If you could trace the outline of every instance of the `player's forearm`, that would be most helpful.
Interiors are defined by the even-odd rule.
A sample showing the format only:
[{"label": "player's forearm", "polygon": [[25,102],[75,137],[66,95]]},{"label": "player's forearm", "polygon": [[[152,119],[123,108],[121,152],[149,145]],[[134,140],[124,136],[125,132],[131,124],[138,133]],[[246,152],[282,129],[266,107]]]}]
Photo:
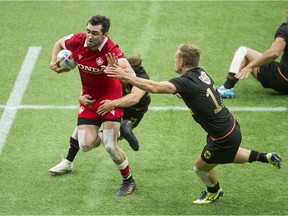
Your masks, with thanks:
[{"label": "player's forearm", "polygon": [[114,103],[114,107],[120,107],[124,108],[126,107],[130,107],[138,103],[141,98],[137,97],[139,96],[132,93],[131,93],[129,94],[128,94],[121,98],[117,99],[113,101]]},{"label": "player's forearm", "polygon": [[57,55],[63,48],[61,44],[61,40],[63,39],[61,39],[57,41],[54,45],[52,49],[52,51],[51,62],[50,62],[51,64],[56,62],[57,58]]},{"label": "player's forearm", "polygon": [[157,82],[154,82],[154,81],[141,78],[138,77],[128,76],[126,78],[128,82],[137,87],[140,89],[141,89],[146,92],[152,93],[156,93],[157,91]]},{"label": "player's forearm", "polygon": [[283,51],[286,45],[282,38],[277,38],[273,44],[272,44],[271,48],[266,51],[261,55],[253,61],[248,64],[248,67],[251,67],[252,69],[263,65],[268,64],[276,60],[280,55]]},{"label": "player's forearm", "polygon": [[268,64],[275,60],[278,56],[272,51],[267,51],[264,53],[256,59],[248,64],[247,67],[250,67],[252,69],[263,65]]}]

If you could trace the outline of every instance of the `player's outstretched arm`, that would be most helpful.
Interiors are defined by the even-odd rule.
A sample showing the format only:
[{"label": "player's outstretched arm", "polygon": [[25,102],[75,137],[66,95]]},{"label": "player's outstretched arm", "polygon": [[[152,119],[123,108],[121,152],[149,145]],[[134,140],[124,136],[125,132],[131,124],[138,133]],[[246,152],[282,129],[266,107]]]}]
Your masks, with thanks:
[{"label": "player's outstretched arm", "polygon": [[119,79],[123,82],[127,82],[147,92],[152,93],[163,93],[172,94],[176,92],[176,87],[171,83],[167,81],[158,82],[151,80],[149,80],[133,76],[120,67],[120,66],[115,65],[112,67],[107,67],[105,71],[106,74],[110,77],[115,77]]}]

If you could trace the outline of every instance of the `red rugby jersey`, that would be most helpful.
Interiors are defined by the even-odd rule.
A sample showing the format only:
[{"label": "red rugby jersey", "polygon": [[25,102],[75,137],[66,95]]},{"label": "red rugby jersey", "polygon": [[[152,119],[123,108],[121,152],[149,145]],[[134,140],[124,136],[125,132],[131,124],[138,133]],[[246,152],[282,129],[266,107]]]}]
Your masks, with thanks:
[{"label": "red rugby jersey", "polygon": [[104,44],[100,48],[93,51],[86,45],[86,33],[79,33],[77,34],[73,34],[65,37],[65,45],[66,49],[71,50],[74,58],[78,65],[78,69],[80,74],[82,84],[82,88],[83,94],[89,94],[95,99],[103,97],[107,94],[111,95],[111,91],[115,91],[120,85],[121,87],[121,82],[116,78],[107,77],[101,68],[102,65],[107,66],[106,54],[110,52],[111,53],[115,53],[118,59],[125,58],[124,53],[120,50],[119,46],[112,41],[109,37],[106,37]]}]

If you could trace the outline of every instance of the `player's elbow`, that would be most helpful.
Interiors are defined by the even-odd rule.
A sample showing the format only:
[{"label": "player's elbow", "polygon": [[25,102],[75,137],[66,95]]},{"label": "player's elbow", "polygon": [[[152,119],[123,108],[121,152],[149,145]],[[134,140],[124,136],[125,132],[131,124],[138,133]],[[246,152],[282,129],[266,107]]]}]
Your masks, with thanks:
[{"label": "player's elbow", "polygon": [[141,99],[137,97],[133,97],[132,99],[131,97],[130,103],[133,105],[137,104],[140,100]]},{"label": "player's elbow", "polygon": [[273,59],[277,59],[280,55],[281,54],[277,51],[273,51],[271,54],[271,58]]},{"label": "player's elbow", "polygon": [[156,88],[150,88],[148,92],[153,94],[161,92]]},{"label": "player's elbow", "polygon": [[278,49],[271,49],[269,53],[268,51],[268,57],[273,60],[277,59],[281,54],[282,52],[282,50]]}]

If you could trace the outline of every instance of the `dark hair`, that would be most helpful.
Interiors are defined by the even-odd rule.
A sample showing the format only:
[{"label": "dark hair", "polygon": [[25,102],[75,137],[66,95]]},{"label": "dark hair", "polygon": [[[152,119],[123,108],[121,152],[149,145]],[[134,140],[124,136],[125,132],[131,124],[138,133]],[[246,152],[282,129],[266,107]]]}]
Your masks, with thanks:
[{"label": "dark hair", "polygon": [[96,15],[98,16],[94,16],[88,21],[87,25],[89,23],[94,26],[96,25],[100,25],[102,26],[102,30],[101,30],[104,35],[107,32],[109,32],[110,24],[110,19],[104,16]]},{"label": "dark hair", "polygon": [[137,56],[135,56],[127,57],[127,59],[131,66],[134,67],[141,66],[142,62],[141,56],[139,55]]},{"label": "dark hair", "polygon": [[184,64],[184,66],[189,67],[197,67],[199,63],[200,57],[200,53],[201,53],[200,49],[196,46],[192,44],[181,44],[178,49],[179,51],[178,56],[179,54],[179,58],[183,60]]}]

